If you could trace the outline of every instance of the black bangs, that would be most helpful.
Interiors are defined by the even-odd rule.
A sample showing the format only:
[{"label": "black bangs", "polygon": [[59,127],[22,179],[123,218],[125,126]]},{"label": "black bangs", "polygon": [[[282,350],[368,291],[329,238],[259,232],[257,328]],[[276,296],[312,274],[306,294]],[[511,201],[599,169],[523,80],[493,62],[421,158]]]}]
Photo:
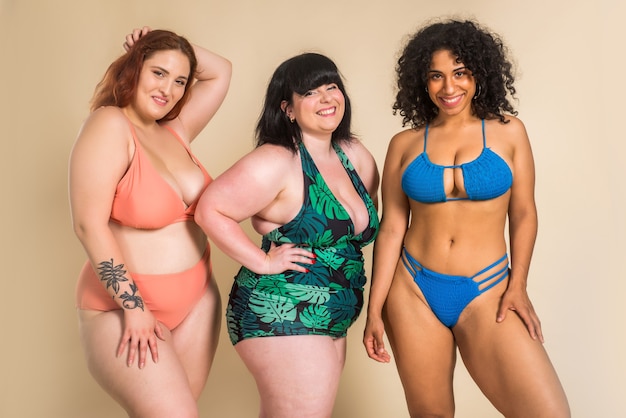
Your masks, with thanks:
[{"label": "black bangs", "polygon": [[312,53],[308,53],[292,58],[288,64],[289,70],[286,72],[287,76],[286,85],[288,89],[298,94],[302,95],[311,90],[326,84],[335,84],[342,85],[341,78],[335,65],[332,61],[323,55]]}]

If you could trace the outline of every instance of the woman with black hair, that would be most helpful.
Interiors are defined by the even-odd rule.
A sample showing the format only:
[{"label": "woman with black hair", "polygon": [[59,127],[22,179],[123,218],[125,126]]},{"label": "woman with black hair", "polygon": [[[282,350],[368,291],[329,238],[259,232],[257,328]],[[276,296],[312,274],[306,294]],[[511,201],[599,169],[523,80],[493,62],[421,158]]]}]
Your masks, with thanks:
[{"label": "woman with black hair", "polygon": [[[457,347],[469,372],[482,391],[499,411],[507,417],[568,417],[570,413],[565,393],[544,348],[541,325],[527,294],[526,283],[537,230],[537,217],[534,196],[534,162],[526,131],[509,100],[514,94],[512,67],[500,38],[472,21],[446,21],[423,27],[407,43],[397,64],[398,90],[394,107],[411,127],[393,137],[389,145],[382,180],[383,211],[380,232],[375,244],[373,273],[364,343],[369,357],[380,362],[390,362],[390,357],[384,346],[383,335],[387,332],[412,417],[450,417],[454,415],[453,377]],[[508,256],[504,230],[508,217],[510,250]]]},{"label": "woman with black hair", "polygon": [[[378,229],[377,203],[378,171],[373,156],[350,132],[351,113],[350,102],[337,68],[331,60],[321,54],[305,53],[285,61],[275,71],[267,89],[264,106],[256,129],[257,147],[209,185],[200,200],[195,219],[220,249],[242,265],[231,290],[226,316],[229,334],[237,352],[255,378],[260,396],[260,418],[330,417],[345,359],[347,330],[358,316],[363,305],[363,288],[366,280],[361,249],[374,240]],[[263,236],[261,249],[250,240],[238,223],[249,218],[257,232]]]}]

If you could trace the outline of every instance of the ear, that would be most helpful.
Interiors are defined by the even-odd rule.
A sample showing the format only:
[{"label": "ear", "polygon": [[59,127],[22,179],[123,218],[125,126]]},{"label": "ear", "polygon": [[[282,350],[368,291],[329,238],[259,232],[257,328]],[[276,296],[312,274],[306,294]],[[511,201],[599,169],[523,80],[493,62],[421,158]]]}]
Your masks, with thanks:
[{"label": "ear", "polygon": [[291,110],[291,106],[289,104],[287,100],[282,100],[280,106],[281,110],[286,113],[290,111]]}]

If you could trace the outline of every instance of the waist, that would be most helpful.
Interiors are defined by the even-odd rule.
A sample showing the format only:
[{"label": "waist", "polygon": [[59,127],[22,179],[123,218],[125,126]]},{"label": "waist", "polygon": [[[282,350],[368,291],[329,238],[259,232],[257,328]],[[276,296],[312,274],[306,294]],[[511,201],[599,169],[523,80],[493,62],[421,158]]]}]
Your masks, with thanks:
[{"label": "waist", "polygon": [[141,230],[122,226],[114,223],[110,223],[110,228],[121,250],[127,264],[131,271],[147,274],[159,274],[180,272],[196,264],[203,256],[207,250],[208,244],[206,236],[198,225],[193,222],[179,222],[157,230]]}]

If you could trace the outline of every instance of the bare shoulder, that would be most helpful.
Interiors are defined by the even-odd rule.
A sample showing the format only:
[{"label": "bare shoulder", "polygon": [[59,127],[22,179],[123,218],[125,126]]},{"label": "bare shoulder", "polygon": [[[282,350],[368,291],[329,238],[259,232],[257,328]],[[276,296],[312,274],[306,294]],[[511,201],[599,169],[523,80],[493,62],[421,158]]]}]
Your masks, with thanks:
[{"label": "bare shoulder", "polygon": [[121,144],[126,144],[131,133],[128,120],[119,108],[112,106],[108,106],[99,108],[91,113],[84,122],[80,130],[78,139],[84,141],[92,142],[100,140],[106,140],[112,145],[117,141]]},{"label": "bare shoulder", "polygon": [[369,150],[359,139],[354,138],[349,141],[343,141],[339,144],[342,149],[348,157],[353,164],[358,166],[365,165],[375,164],[375,160],[373,156]]},{"label": "bare shoulder", "polygon": [[281,146],[270,144],[264,144],[255,148],[236,162],[226,173],[238,177],[242,175],[249,176],[253,176],[265,179],[265,182],[274,182],[285,178],[295,167],[296,162],[300,162],[298,156],[291,151]]},{"label": "bare shoulder", "polygon": [[524,123],[518,118],[507,114],[506,119],[507,123],[503,123],[497,119],[494,119],[486,122],[487,128],[489,130],[496,136],[514,144],[524,143],[528,142],[528,135]]},{"label": "bare shoulder", "polygon": [[424,128],[415,129],[411,128],[402,131],[394,135],[391,139],[389,143],[386,156],[386,160],[393,160],[402,162],[408,158],[412,159],[417,151],[423,149],[424,133]]}]

